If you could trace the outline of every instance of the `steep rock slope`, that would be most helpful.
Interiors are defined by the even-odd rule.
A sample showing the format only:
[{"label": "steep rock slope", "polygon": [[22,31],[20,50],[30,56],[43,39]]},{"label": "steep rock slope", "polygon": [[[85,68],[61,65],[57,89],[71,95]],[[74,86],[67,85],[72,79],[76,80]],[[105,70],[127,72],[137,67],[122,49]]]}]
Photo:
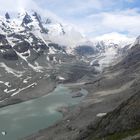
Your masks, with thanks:
[{"label": "steep rock slope", "polygon": [[116,139],[120,140],[126,138],[126,137],[131,140],[132,139],[136,139],[140,138],[136,135],[140,134],[140,119],[139,121],[140,113],[140,109],[139,111],[140,103],[140,93],[138,92],[135,94],[127,100],[123,102],[120,106],[113,111],[109,113],[104,117],[94,126],[93,131],[91,126],[91,128],[92,132],[88,134],[91,135],[88,139],[90,140],[99,139],[112,139],[116,140]]}]

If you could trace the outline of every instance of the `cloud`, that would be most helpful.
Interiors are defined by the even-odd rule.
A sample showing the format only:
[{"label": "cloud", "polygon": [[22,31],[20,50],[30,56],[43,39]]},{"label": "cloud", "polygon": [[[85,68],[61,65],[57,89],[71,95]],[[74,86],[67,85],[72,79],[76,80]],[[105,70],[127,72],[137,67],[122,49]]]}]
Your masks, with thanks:
[{"label": "cloud", "polygon": [[135,0],[125,0],[126,2],[130,2],[131,3],[135,2]]},{"label": "cloud", "polygon": [[29,8],[29,6],[32,7],[30,6],[35,7],[37,7],[36,3],[32,0],[23,0],[25,1],[21,0],[10,0],[6,1],[0,0],[0,11],[3,12],[8,11],[12,12],[10,11],[14,12],[12,11],[17,11],[24,8]]},{"label": "cloud", "polygon": [[126,33],[133,36],[138,35],[139,35],[140,31],[139,24],[140,26],[140,20],[137,19],[140,19],[140,15],[137,9],[127,9],[127,10],[111,12],[102,12],[98,14],[94,14],[87,17],[87,20],[93,23],[93,28],[94,32],[100,33],[101,34],[109,32],[117,32]]},{"label": "cloud", "polygon": [[[46,2],[46,4],[50,10],[52,10],[60,16],[66,21],[73,24],[83,33],[84,33],[89,36],[96,36],[108,33],[115,32],[126,34],[130,36],[135,36],[139,35],[140,31],[139,27],[140,23],[139,18],[140,20],[140,15],[139,10],[132,6],[132,4],[137,5],[138,5],[137,0],[116,0],[118,1],[110,0],[75,0],[68,1],[66,0],[50,0]],[[42,4],[45,0],[41,0]]]},{"label": "cloud", "polygon": [[[112,42],[117,44],[126,45],[127,42],[127,44],[130,43],[130,44],[133,43],[135,40],[135,38],[129,37],[127,35],[121,34],[117,32],[114,32],[106,34],[99,36],[98,36],[92,40],[102,41],[100,40],[102,40],[106,42],[111,43]],[[123,43],[125,44],[122,44]]]},{"label": "cloud", "polygon": [[59,20],[57,21],[62,21],[62,19],[52,12],[46,8],[45,9],[41,8],[35,0],[10,0],[6,1],[0,0],[0,14],[3,15],[7,12],[9,12],[11,16],[14,13],[20,12],[27,11],[32,11],[32,10],[37,12],[41,14],[41,15],[46,17],[50,17],[56,20],[56,21]]},{"label": "cloud", "polygon": [[74,24],[77,29],[84,33],[88,36],[93,36],[91,37],[102,35],[107,33],[116,32],[126,34],[129,36],[136,36],[140,34],[140,30],[139,25],[140,25],[140,21],[139,4],[140,6],[139,0],[69,0],[71,1],[65,0],[33,0],[7,0],[9,1],[0,0],[0,13],[4,13],[8,11],[18,11],[24,9],[35,9],[40,10],[41,14],[52,17],[57,20],[62,21],[69,23]]},{"label": "cloud", "polygon": [[[89,11],[100,10],[109,6],[115,5],[117,3],[113,0],[85,0],[87,1],[83,0],[69,0],[71,1],[63,0],[51,0],[47,1],[43,0],[40,0],[41,5],[42,7],[43,3],[46,3],[47,7],[51,10],[57,11],[59,15],[60,14],[61,14],[69,16],[77,15],[81,14],[84,15],[84,13],[88,13]],[[36,1],[37,3],[37,0]]]}]

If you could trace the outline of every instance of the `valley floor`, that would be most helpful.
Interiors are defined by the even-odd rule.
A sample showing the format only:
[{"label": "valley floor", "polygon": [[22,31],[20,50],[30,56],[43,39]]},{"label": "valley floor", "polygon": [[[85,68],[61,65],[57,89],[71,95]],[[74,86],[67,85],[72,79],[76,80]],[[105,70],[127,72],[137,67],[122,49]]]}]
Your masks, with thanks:
[{"label": "valley floor", "polygon": [[82,140],[87,139],[88,135],[89,128],[92,126],[92,127],[107,114],[115,109],[122,103],[128,99],[138,91],[140,90],[139,83],[140,82],[139,77],[136,76],[136,72],[132,73],[131,71],[127,70],[124,68],[118,68],[110,67],[105,69],[103,73],[98,75],[95,79],[89,82],[73,84],[72,85],[68,84],[67,86],[72,89],[75,90],[82,88],[87,90],[88,94],[86,98],[78,105],[72,110],[68,112],[69,113],[64,116],[63,120],[57,123],[53,126],[48,128],[48,129],[41,130],[37,133],[25,138],[25,140]]}]

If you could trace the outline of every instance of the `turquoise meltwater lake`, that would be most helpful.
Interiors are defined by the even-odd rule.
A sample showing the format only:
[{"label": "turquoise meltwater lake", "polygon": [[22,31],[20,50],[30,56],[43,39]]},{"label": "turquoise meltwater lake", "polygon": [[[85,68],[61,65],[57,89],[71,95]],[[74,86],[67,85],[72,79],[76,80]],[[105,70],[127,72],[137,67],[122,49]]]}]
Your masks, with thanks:
[{"label": "turquoise meltwater lake", "polygon": [[[69,106],[69,107],[77,104],[85,97],[87,93],[85,89],[80,91],[84,94],[84,96],[76,98],[72,98],[71,90],[63,85],[59,85],[54,91],[47,95],[36,99],[25,102],[18,104],[11,105],[0,109],[0,140],[17,140],[36,132],[41,129],[46,128],[54,124],[58,121],[62,119],[63,115],[59,112],[58,113],[57,108],[64,106]],[[2,132],[6,132],[6,135],[2,135]]]}]

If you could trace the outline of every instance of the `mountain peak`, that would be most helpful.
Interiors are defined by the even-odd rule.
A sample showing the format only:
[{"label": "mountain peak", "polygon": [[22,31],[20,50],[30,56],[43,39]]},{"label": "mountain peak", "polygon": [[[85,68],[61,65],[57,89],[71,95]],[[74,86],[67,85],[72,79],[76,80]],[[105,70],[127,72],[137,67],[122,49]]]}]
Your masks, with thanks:
[{"label": "mountain peak", "polygon": [[136,39],[134,45],[140,45],[140,34]]},{"label": "mountain peak", "polygon": [[10,18],[10,16],[8,12],[6,12],[5,17],[8,21]]},{"label": "mountain peak", "polygon": [[23,19],[22,25],[26,25],[34,20],[31,19],[31,17],[26,11],[26,13]]}]

